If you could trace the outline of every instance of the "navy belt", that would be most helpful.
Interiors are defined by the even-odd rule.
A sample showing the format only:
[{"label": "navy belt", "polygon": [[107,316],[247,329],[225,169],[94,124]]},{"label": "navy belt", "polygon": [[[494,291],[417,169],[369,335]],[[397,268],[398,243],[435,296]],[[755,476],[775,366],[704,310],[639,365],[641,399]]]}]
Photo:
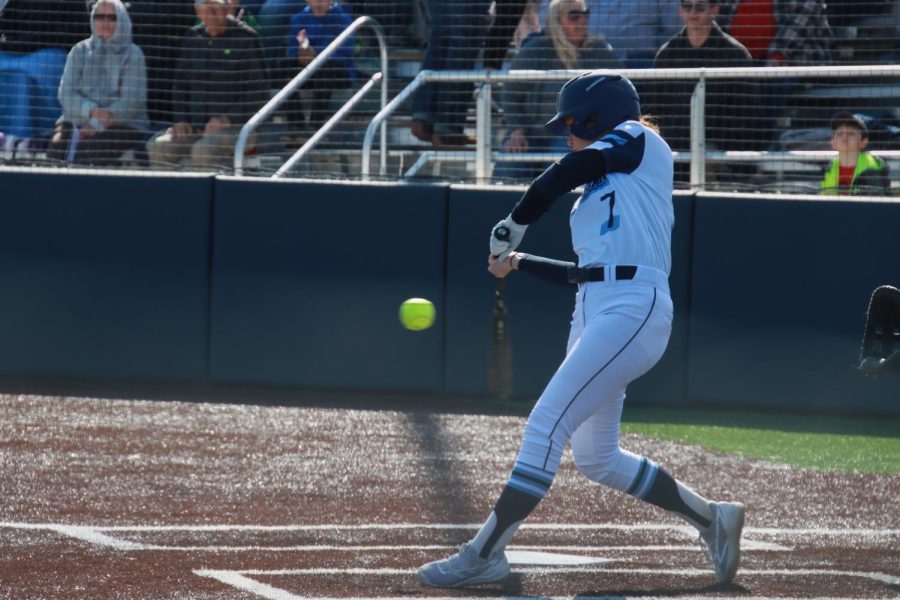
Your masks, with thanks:
[{"label": "navy belt", "polygon": [[[606,268],[602,267],[587,268],[569,267],[567,270],[567,277],[569,282],[573,284],[578,284],[586,282],[601,281],[605,281],[606,277]],[[637,270],[637,266],[627,265],[620,265],[615,267],[615,280],[630,280],[635,277]]]}]

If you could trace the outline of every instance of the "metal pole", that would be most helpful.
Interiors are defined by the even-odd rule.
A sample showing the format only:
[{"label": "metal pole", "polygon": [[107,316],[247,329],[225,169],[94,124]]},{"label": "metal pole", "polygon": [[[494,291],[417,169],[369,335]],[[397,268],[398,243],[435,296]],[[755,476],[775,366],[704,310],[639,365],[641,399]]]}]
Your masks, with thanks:
[{"label": "metal pole", "polygon": [[241,175],[243,171],[243,163],[244,155],[250,136],[257,128],[261,122],[267,118],[302,85],[305,81],[311,77],[348,38],[360,28],[367,25],[372,28],[376,35],[381,49],[382,67],[382,108],[387,94],[387,49],[382,28],[376,20],[367,16],[360,16],[342,32],[297,75],[274,96],[255,114],[244,124],[240,131],[235,144],[233,161],[235,175]]},{"label": "metal pole", "polygon": [[277,178],[283,177],[297,163],[316,146],[319,141],[355,106],[382,77],[382,73],[375,73],[365,85],[359,90],[317,131],[305,142],[303,146],[294,153],[291,158],[282,165],[275,173],[272,177]]},{"label": "metal pole", "polygon": [[[698,101],[705,105],[705,80],[741,77],[750,79],[791,78],[814,76],[844,76],[851,78],[870,76],[900,76],[900,65],[852,65],[850,66],[800,67],[687,68],[665,69],[625,69],[618,71],[611,71],[637,80],[654,79],[661,77],[676,80],[692,80],[700,78],[701,82],[695,90],[695,97],[700,94]],[[401,92],[382,109],[369,126],[365,135],[361,160],[362,164],[362,180],[368,180],[371,172],[371,152],[375,129],[379,126],[384,126],[388,117],[419,87],[426,82],[438,81],[497,82],[514,81],[565,81],[584,72],[580,70],[515,70],[506,72],[486,71],[438,71],[422,70]],[[697,180],[705,184],[705,172],[697,172]],[[705,150],[705,138],[698,136],[691,136],[698,142],[702,142]],[[702,170],[706,165],[698,159],[697,168]],[[694,156],[702,156],[692,152],[692,162]],[[695,112],[692,97],[692,114]],[[387,152],[383,150],[383,159]]]},{"label": "metal pole", "polygon": [[691,97],[690,108],[690,135],[691,157],[690,186],[693,191],[701,191],[705,188],[706,180],[706,169],[705,154],[706,150],[705,137],[705,95],[706,87],[705,70],[701,69],[698,82]]},{"label": "metal pole", "polygon": [[486,82],[479,86],[477,98],[476,113],[476,155],[475,164],[476,178],[480,183],[490,177],[491,169],[491,99],[492,91],[490,83]]},{"label": "metal pole", "polygon": [[[386,121],[387,117],[395,111],[397,107],[422,85],[426,77],[432,72],[428,70],[423,70],[392,100],[385,106],[381,110],[372,120],[367,129],[364,137],[361,160],[361,179],[365,181],[369,180],[371,167],[371,149],[373,144],[374,132],[380,125]],[[386,147],[382,147],[382,155],[385,156],[387,152]]]},{"label": "metal pole", "polygon": [[[388,47],[382,35],[379,39],[383,78],[381,88],[381,102],[380,104],[382,111],[387,104],[388,90]],[[387,139],[387,123],[385,119],[381,124],[380,141],[380,175],[383,177],[387,175]]]}]

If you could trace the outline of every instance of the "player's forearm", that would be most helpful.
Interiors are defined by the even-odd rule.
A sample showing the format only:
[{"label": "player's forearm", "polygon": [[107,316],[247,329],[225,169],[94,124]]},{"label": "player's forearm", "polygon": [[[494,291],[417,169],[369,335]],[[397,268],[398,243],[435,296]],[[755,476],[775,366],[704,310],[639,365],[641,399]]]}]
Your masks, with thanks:
[{"label": "player's forearm", "polygon": [[511,259],[511,264],[514,269],[531,274],[546,281],[560,285],[570,286],[571,285],[568,279],[568,270],[577,266],[574,262],[561,261],[538,256],[521,253],[513,253]]}]

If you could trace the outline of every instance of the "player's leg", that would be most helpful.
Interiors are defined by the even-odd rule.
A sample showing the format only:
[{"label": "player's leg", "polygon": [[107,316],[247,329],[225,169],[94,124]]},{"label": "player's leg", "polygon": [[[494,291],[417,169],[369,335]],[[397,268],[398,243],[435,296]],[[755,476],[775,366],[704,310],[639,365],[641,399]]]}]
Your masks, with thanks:
[{"label": "player's leg", "polygon": [[[613,488],[660,507],[684,519],[697,529],[715,569],[718,583],[728,582],[733,578],[738,566],[741,529],[743,525],[744,509],[741,504],[711,502],[677,479],[653,461],[619,447],[619,431],[625,391],[624,386],[613,395],[605,388],[590,389],[589,392],[607,398],[590,417],[581,424],[572,436],[571,443],[577,468],[590,479]],[[633,353],[623,357],[623,361],[635,360],[638,354]]]},{"label": "player's leg", "polygon": [[[472,542],[464,545],[459,553],[447,559],[426,564],[419,569],[418,576],[422,584],[437,587],[456,587],[502,580],[509,574],[509,568],[502,549],[517,527],[540,501],[553,479],[552,474],[529,482],[537,488],[530,493],[522,491],[508,484],[504,488],[494,509]],[[567,358],[571,353],[584,327],[580,295],[577,295],[567,346]],[[492,551],[499,544],[500,551]],[[532,409],[532,416],[538,408]],[[546,389],[541,399],[547,395]]]},{"label": "player's leg", "polygon": [[[452,587],[499,580],[509,572],[502,551],[520,525],[546,494],[555,476],[564,448],[574,431],[596,410],[605,389],[609,394],[624,389],[625,384],[649,369],[662,353],[669,334],[671,322],[671,303],[656,305],[654,289],[645,287],[635,291],[630,298],[620,292],[614,297],[608,294],[611,304],[629,308],[607,312],[596,302],[585,309],[583,294],[579,294],[573,321],[569,352],[532,411],[526,424],[523,442],[514,467],[494,509],[473,540],[464,546],[460,553],[446,560],[426,565],[419,570],[420,581],[426,585]],[[648,345],[659,348],[648,354]],[[588,388],[600,394],[584,394]]]},{"label": "player's leg", "polygon": [[623,449],[619,445],[619,427],[625,395],[624,388],[606,402],[587,420],[573,434],[571,443],[575,462],[579,471],[591,480],[621,491],[671,512],[686,520],[699,530],[707,528],[712,520],[710,502],[674,478],[666,471],[653,461]]}]

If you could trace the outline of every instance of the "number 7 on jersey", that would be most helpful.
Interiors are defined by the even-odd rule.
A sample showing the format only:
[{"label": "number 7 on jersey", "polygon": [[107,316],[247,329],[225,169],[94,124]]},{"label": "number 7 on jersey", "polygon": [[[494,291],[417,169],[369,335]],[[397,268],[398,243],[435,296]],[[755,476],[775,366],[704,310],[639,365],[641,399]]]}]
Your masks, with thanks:
[{"label": "number 7 on jersey", "polygon": [[620,225],[620,216],[614,215],[615,195],[615,189],[607,193],[600,197],[601,202],[609,200],[609,209],[610,207],[609,219],[601,225],[600,235],[604,235],[617,229]]}]

